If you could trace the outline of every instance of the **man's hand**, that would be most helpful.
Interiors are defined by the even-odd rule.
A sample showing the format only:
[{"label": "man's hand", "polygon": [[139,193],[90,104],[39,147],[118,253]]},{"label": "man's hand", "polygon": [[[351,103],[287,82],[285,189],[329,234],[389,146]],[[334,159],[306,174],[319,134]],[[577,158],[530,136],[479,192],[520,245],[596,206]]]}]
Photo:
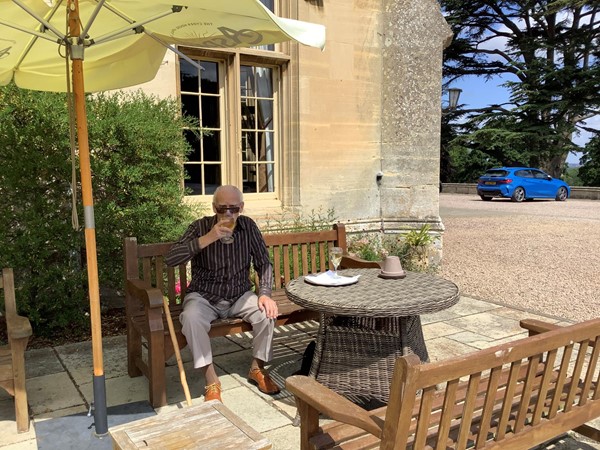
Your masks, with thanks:
[{"label": "man's hand", "polygon": [[278,318],[278,310],[277,303],[269,297],[265,295],[261,295],[258,299],[258,306],[260,310],[265,312],[267,318],[274,319]]},{"label": "man's hand", "polygon": [[233,230],[231,227],[232,220],[225,218],[226,219],[219,220],[208,233],[198,238],[200,248],[204,248],[222,238],[231,236],[233,234]]}]

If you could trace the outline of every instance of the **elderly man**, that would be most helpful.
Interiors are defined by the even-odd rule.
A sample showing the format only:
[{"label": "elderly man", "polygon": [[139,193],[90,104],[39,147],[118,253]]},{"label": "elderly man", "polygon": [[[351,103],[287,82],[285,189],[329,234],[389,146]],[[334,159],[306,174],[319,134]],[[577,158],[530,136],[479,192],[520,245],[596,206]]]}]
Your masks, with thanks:
[{"label": "elderly man", "polygon": [[[183,332],[192,351],[195,368],[200,368],[205,376],[205,401],[216,399],[221,400],[221,386],[213,364],[209,333],[212,320],[219,318],[238,317],[251,324],[253,329],[253,358],[248,376],[250,382],[257,385],[260,391],[267,394],[275,394],[280,391],[264,368],[264,363],[272,359],[272,339],[275,320],[278,314],[277,304],[271,299],[271,293],[273,273],[266,246],[256,223],[247,216],[240,215],[244,206],[242,193],[235,186],[223,185],[214,192],[212,208],[216,215],[206,216],[193,222],[182,236],[173,246],[166,257],[166,262],[171,267],[191,261],[192,277],[183,305],[184,309],[180,316]],[[256,295],[251,289],[249,274],[251,261],[261,280]]]}]

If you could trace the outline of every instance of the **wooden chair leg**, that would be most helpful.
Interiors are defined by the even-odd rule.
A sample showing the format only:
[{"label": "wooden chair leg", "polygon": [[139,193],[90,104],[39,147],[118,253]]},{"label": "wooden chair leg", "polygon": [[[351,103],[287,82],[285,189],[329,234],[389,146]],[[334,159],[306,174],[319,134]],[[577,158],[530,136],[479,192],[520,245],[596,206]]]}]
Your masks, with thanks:
[{"label": "wooden chair leg", "polygon": [[14,392],[15,409],[17,429],[19,433],[28,431],[30,424],[27,399],[26,384],[25,361],[24,354],[27,343],[27,339],[22,340],[13,340],[12,346],[13,348],[12,358],[13,368]]},{"label": "wooden chair leg", "polygon": [[308,404],[299,399],[296,399],[297,408],[300,416],[301,432],[301,441],[300,450],[310,450],[311,448],[309,443],[309,439],[316,434],[319,428],[319,412]]},{"label": "wooden chair leg", "polygon": [[129,322],[127,329],[127,361],[128,375],[133,378],[142,375],[142,371],[140,369],[137,365],[136,360],[142,357],[142,342],[140,333],[136,331],[134,326]]},{"label": "wooden chair leg", "polygon": [[151,405],[155,408],[163,406],[167,404],[166,395],[165,355],[164,335],[162,331],[149,335],[148,346],[149,393],[150,401]]}]

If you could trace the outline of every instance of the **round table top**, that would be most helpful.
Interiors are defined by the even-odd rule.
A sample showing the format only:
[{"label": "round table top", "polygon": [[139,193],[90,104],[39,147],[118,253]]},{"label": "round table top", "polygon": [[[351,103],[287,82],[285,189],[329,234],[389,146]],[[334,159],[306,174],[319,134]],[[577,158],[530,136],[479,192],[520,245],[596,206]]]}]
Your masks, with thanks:
[{"label": "round table top", "polygon": [[450,307],[457,303],[459,298],[459,288],[452,282],[430,274],[406,271],[406,277],[402,279],[384,279],[379,277],[380,269],[346,269],[337,271],[342,276],[351,276],[360,275],[358,282],[354,284],[343,286],[322,286],[310,284],[304,281],[304,277],[300,277],[289,282],[285,289],[289,298],[295,303],[305,308],[331,314],[346,316],[379,317],[402,316],[409,316],[440,311]]}]

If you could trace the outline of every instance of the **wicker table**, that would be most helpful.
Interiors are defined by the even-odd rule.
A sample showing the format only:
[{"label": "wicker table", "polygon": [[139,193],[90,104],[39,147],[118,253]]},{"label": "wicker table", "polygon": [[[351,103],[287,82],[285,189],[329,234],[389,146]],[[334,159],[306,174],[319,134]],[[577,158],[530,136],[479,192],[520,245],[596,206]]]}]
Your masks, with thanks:
[{"label": "wicker table", "polygon": [[378,269],[348,269],[339,271],[340,275],[348,276],[361,275],[357,284],[337,287],[316,286],[305,282],[303,276],[291,281],[286,288],[289,298],[297,304],[321,312],[321,320],[310,375],[323,384],[352,400],[362,402],[374,399],[387,404],[389,397],[389,387],[396,358],[413,352],[423,361],[429,360],[421,325],[420,314],[435,312],[454,306],[460,297],[458,287],[450,281],[425,273],[406,272],[406,277],[402,279],[380,279]]}]

